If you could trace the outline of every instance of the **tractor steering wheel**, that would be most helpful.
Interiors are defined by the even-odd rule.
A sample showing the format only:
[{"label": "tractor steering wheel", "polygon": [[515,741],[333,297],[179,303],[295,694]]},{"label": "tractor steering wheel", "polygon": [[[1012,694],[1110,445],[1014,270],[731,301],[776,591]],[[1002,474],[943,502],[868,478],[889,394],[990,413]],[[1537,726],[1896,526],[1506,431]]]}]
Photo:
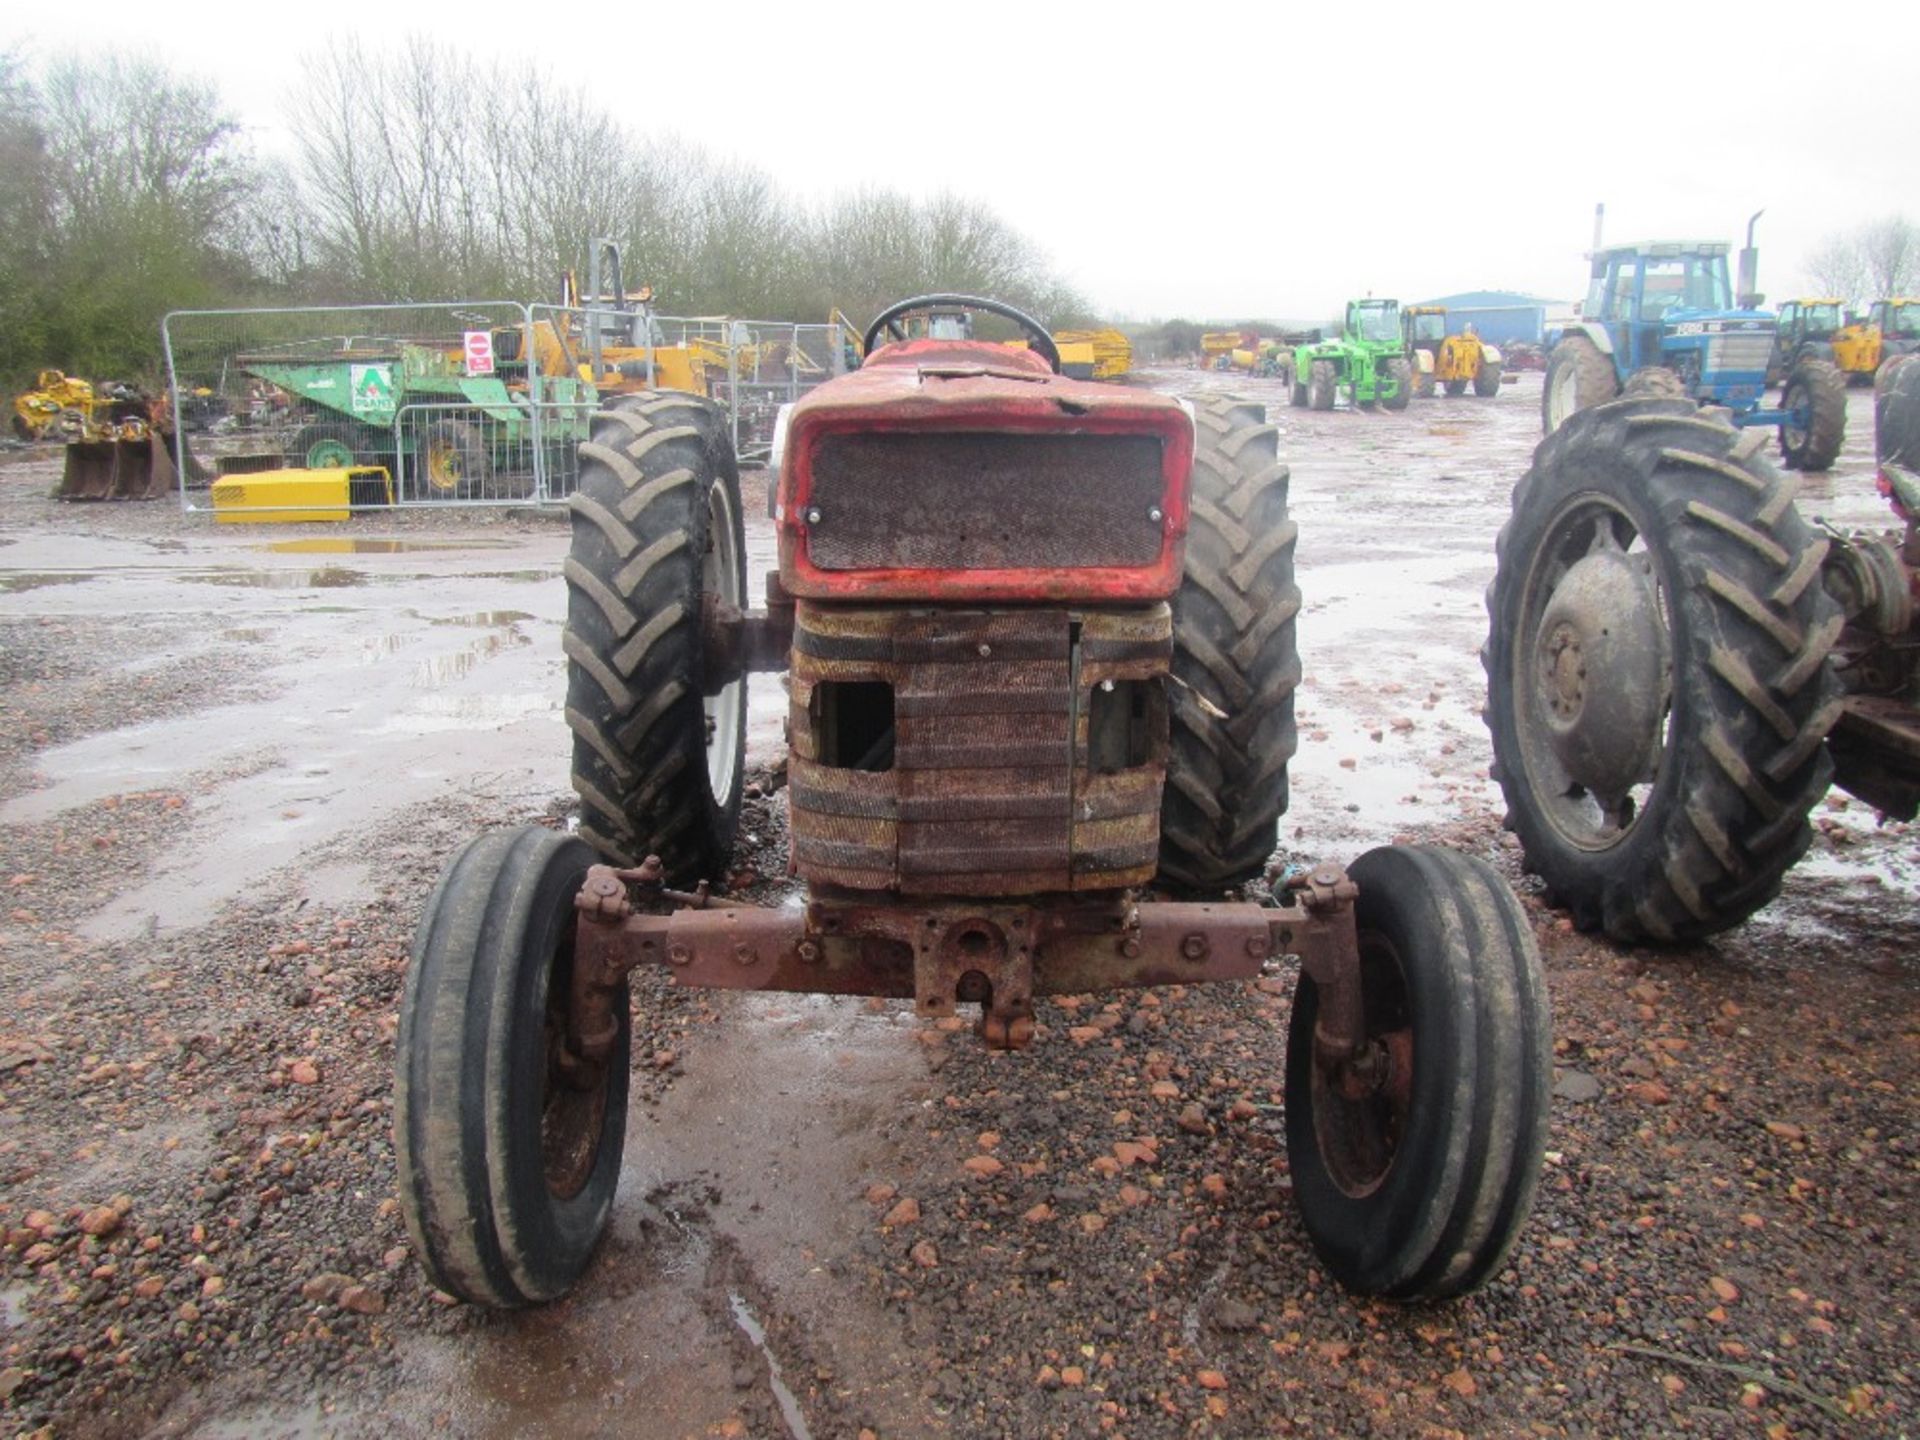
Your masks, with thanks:
[{"label": "tractor steering wheel", "polygon": [[1028,334],[1036,350],[1056,375],[1062,370],[1059,351],[1049,331],[1036,319],[1012,306],[993,299],[954,293],[934,293],[915,297],[898,302],[884,310],[869,326],[864,337],[864,352],[872,352],[883,329],[896,340],[906,340],[905,332],[898,322],[900,318],[914,311],[936,307],[950,307],[992,313],[1012,321]]}]

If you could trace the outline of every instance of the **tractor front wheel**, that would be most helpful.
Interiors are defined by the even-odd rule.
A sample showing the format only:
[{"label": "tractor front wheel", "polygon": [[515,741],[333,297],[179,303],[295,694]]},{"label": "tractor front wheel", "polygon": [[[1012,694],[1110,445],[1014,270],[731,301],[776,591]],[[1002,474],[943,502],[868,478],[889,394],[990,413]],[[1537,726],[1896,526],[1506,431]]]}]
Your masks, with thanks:
[{"label": "tractor front wheel", "polygon": [[1640,398],[1581,415],[1539,445],[1499,537],[1485,663],[1494,766],[1525,861],[1581,929],[1601,928],[1622,942],[1693,940],[1737,924],[1770,899],[1811,838],[1806,816],[1827,788],[1832,767],[1823,741],[1840,710],[1827,660],[1843,621],[1820,581],[1821,540],[1791,504],[1796,482],[1762,458],[1763,431],[1742,431],[1683,400]]},{"label": "tractor front wheel", "polygon": [[1473,385],[1476,395],[1482,398],[1489,398],[1498,394],[1504,381],[1503,365],[1483,359],[1475,374]]},{"label": "tractor front wheel", "polygon": [[435,1287],[473,1303],[505,1309],[552,1299],[569,1290],[584,1270],[611,1211],[624,1143],[629,1081],[630,1018],[624,982],[612,1004],[618,1027],[611,1052],[594,1061],[568,1048],[568,1010],[578,912],[572,903],[595,856],[582,841],[538,826],[486,834],[470,843],[447,867],[420,921],[400,1011],[395,1098],[395,1138],[400,1201],[415,1252]]},{"label": "tractor front wheel", "polygon": [[1844,443],[1846,415],[1845,379],[1833,362],[1816,357],[1798,360],[1789,374],[1782,398],[1782,407],[1790,417],[1779,427],[1779,445],[1785,464],[1792,469],[1817,472],[1831,468]]},{"label": "tractor front wheel", "polygon": [[1619,383],[1612,359],[1603,353],[1589,337],[1577,334],[1565,337],[1553,348],[1548,361],[1542,397],[1543,434],[1551,435],[1575,413],[1612,400],[1619,395]]},{"label": "tractor front wheel", "polygon": [[1387,361],[1384,368],[1384,379],[1388,387],[1381,395],[1381,404],[1389,411],[1405,411],[1412,396],[1413,381],[1411,363],[1401,356]]},{"label": "tractor front wheel", "polygon": [[624,397],[594,416],[590,438],[579,446],[579,484],[570,499],[572,540],[563,571],[570,593],[563,648],[568,660],[566,721],[574,733],[572,781],[584,807],[579,834],[613,862],[632,866],[657,853],[673,880],[723,879],[738,825],[744,779],[746,680],[711,675],[702,616],[719,605],[745,610],[745,546],[737,467],[724,414],[714,403],[688,394],[662,391]]},{"label": "tractor front wheel", "polygon": [[1328,411],[1334,407],[1336,383],[1335,367],[1332,362],[1327,360],[1315,360],[1310,363],[1308,383],[1308,408],[1319,411]]},{"label": "tractor front wheel", "polygon": [[1287,514],[1289,471],[1277,458],[1277,432],[1260,404],[1223,398],[1194,400],[1196,432],[1191,514],[1182,584],[1173,602],[1174,648],[1168,773],[1163,795],[1160,877],[1180,887],[1215,893],[1259,876],[1277,843],[1277,825],[1288,803],[1287,765],[1297,746],[1293,697],[1301,675],[1294,628],[1301,598],[1293,577],[1297,528]]},{"label": "tractor front wheel", "polygon": [[1351,1291],[1405,1301],[1437,1300],[1473,1290],[1498,1273],[1532,1205],[1546,1136],[1552,1068],[1548,994],[1528,920],[1504,881],[1483,862],[1444,849],[1406,844],[1369,851],[1349,869],[1360,893],[1355,904],[1365,1037],[1364,1064],[1327,1063],[1316,1037],[1320,987],[1303,972],[1290,1016],[1285,1083],[1286,1139],[1294,1194],[1313,1245],[1336,1279]]}]

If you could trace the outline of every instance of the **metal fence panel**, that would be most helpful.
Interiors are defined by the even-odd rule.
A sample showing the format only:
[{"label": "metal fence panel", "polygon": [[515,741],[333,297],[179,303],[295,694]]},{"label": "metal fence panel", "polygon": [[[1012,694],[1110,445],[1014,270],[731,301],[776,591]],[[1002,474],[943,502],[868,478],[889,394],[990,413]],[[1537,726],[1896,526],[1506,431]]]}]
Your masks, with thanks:
[{"label": "metal fence panel", "polygon": [[766,459],[778,409],[856,363],[843,325],[654,316],[642,311],[478,301],[407,305],[175,312],[162,325],[178,433],[182,505],[207,508],[194,486],[228,474],[369,464],[387,469],[397,505],[534,504],[565,500],[578,480],[577,445],[587,436],[593,412],[621,395],[653,389],[681,389],[708,396],[724,408],[737,454],[748,464]]}]

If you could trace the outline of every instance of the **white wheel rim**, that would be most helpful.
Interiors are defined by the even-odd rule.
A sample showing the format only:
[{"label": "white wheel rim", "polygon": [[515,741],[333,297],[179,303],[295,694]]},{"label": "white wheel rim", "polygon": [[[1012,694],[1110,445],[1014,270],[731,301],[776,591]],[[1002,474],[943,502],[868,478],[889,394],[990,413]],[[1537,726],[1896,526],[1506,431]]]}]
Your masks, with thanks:
[{"label": "white wheel rim", "polygon": [[1550,416],[1553,428],[1558,428],[1570,414],[1577,397],[1577,367],[1571,364],[1565,364],[1554,377],[1550,397]]},{"label": "white wheel rim", "polygon": [[[703,698],[705,719],[709,791],[717,804],[725,805],[731,797],[734,774],[739,762],[742,713],[745,701],[745,677],[730,682],[715,695]],[[708,546],[702,561],[702,590],[735,607],[745,608],[741,561],[736,540],[736,526],[729,495],[718,482],[710,488],[708,498]]]}]

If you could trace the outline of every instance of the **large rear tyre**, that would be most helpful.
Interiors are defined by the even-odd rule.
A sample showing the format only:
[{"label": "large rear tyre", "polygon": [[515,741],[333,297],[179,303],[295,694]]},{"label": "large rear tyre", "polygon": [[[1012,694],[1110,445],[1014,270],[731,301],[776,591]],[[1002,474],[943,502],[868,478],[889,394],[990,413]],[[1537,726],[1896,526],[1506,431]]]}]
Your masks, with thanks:
[{"label": "large rear tyre", "polygon": [[1386,362],[1384,375],[1389,387],[1381,392],[1381,404],[1389,411],[1405,411],[1412,396],[1413,384],[1411,364],[1404,358],[1394,358]]},{"label": "large rear tyre", "polygon": [[1334,405],[1336,384],[1335,367],[1331,361],[1315,360],[1310,363],[1308,375],[1308,404],[1310,409],[1320,411],[1330,411]]},{"label": "large rear tyre", "polygon": [[1490,361],[1483,358],[1475,374],[1473,385],[1476,395],[1482,398],[1489,398],[1497,395],[1503,383],[1504,373],[1502,364]]},{"label": "large rear tyre", "polygon": [[572,780],[583,806],[580,834],[603,855],[624,866],[657,854],[673,879],[723,878],[736,835],[744,780],[746,684],[743,676],[722,685],[704,651],[702,613],[716,602],[745,609],[744,538],[737,468],[723,412],[705,399],[671,391],[624,397],[594,417],[590,439],[580,445],[579,487],[570,499],[573,541],[563,570],[570,589],[564,648],[568,661],[567,722],[574,732]]},{"label": "large rear tyre", "polygon": [[1293,578],[1297,528],[1287,513],[1289,471],[1277,456],[1277,432],[1260,404],[1216,397],[1194,401],[1197,441],[1183,583],[1173,602],[1174,647],[1168,775],[1163,795],[1159,879],[1181,887],[1218,892],[1258,876],[1276,847],[1278,822],[1288,803],[1287,765],[1297,746],[1293,698],[1302,673],[1295,643],[1300,594]]},{"label": "large rear tyre", "polygon": [[400,1202],[416,1254],[434,1285],[469,1302],[505,1309],[555,1298],[571,1287],[585,1269],[611,1210],[623,1150],[629,1081],[630,1021],[624,984],[613,1005],[619,1027],[612,1053],[596,1064],[564,1051],[577,912],[572,902],[595,856],[580,840],[532,826],[487,834],[471,842],[446,868],[419,924],[400,1012],[395,1100],[395,1136]]},{"label": "large rear tyre", "polygon": [[1805,358],[1796,362],[1787,378],[1781,404],[1791,417],[1779,427],[1779,444],[1784,463],[1792,469],[1816,472],[1829,470],[1844,444],[1846,413],[1845,378],[1831,361],[1818,358]]},{"label": "large rear tyre", "polygon": [[1577,334],[1565,337],[1555,345],[1549,357],[1542,395],[1543,434],[1550,435],[1576,413],[1617,398],[1619,391],[1619,381],[1611,358],[1601,352],[1589,337]]},{"label": "large rear tyre", "polygon": [[1875,392],[1875,450],[1878,463],[1920,473],[1920,356],[1902,356],[1888,362],[1878,370]]},{"label": "large rear tyre", "polygon": [[1370,1067],[1365,1084],[1316,1057],[1319,987],[1303,973],[1291,1012],[1286,1063],[1286,1131],[1294,1194],[1315,1249],[1336,1279],[1353,1291],[1405,1301],[1437,1300],[1473,1290],[1499,1272],[1532,1206],[1546,1136],[1551,1078],[1551,1026],[1544,978],[1525,915],[1500,877],[1481,861],[1430,846],[1400,846],[1371,850],[1352,865]]},{"label": "large rear tyre", "polygon": [[1826,790],[1832,766],[1822,741],[1840,712],[1836,686],[1825,662],[1843,621],[1819,580],[1825,545],[1791,504],[1797,482],[1762,458],[1763,432],[1741,432],[1685,401],[1647,398],[1584,413],[1541,443],[1514,496],[1488,597],[1490,636],[1484,652],[1495,771],[1527,863],[1578,925],[1628,942],[1693,940],[1737,924],[1769,900],[1809,842],[1808,811]]}]

